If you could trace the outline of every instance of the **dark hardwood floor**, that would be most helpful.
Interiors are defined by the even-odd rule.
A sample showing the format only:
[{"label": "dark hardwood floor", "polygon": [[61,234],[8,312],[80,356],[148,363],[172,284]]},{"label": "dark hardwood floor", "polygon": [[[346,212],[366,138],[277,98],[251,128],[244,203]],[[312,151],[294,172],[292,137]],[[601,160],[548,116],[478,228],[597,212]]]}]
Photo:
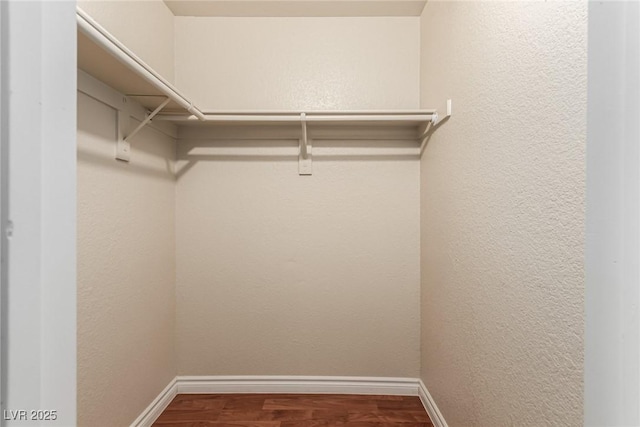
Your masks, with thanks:
[{"label": "dark hardwood floor", "polygon": [[224,427],[328,427],[332,426],[347,427],[422,427],[433,426],[418,397],[396,396],[350,395],[227,394],[182,394],[177,395],[153,425],[160,427],[204,427],[209,426]]}]

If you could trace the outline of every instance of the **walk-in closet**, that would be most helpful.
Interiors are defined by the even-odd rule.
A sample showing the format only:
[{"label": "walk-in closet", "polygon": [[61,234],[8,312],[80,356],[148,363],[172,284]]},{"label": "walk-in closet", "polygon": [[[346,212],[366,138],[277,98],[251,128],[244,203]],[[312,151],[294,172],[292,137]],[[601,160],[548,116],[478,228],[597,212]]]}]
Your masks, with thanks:
[{"label": "walk-in closet", "polygon": [[[13,338],[3,359],[5,409],[57,410],[59,426],[260,426],[264,427],[503,426],[579,426],[598,419],[594,390],[623,390],[596,380],[613,325],[599,318],[606,294],[585,292],[591,264],[610,244],[595,244],[597,218],[615,214],[588,202],[624,196],[587,185],[600,169],[588,177],[588,120],[596,114],[589,102],[607,97],[589,86],[588,76],[609,78],[597,56],[618,54],[604,49],[588,52],[599,37],[589,2],[283,0],[81,0],[69,8],[69,2],[3,6],[1,15],[25,16],[7,29],[9,48],[21,37],[39,55],[28,59],[9,49],[15,61],[38,61],[40,82],[29,89],[28,77],[12,71],[23,104],[12,98],[4,108],[26,108],[28,100],[40,100],[42,118],[55,111],[57,119],[17,130],[25,115],[8,115],[8,137],[75,139],[72,146],[17,146],[2,154],[17,162],[31,157],[41,164],[8,170],[11,183],[37,175],[29,192],[9,192],[11,204],[1,212],[13,221],[3,250],[12,248],[7,276],[69,284],[65,287],[41,285],[38,337]],[[42,244],[40,264],[18,263],[23,235],[17,209],[38,224],[31,237]],[[28,302],[27,288],[9,287],[4,336],[16,337],[15,327],[28,321],[25,312],[10,309]],[[30,397],[18,378],[32,366],[51,377],[24,376],[42,391]],[[21,196],[35,191],[41,196],[42,215]],[[27,16],[37,16],[42,24],[36,33],[29,29]],[[55,347],[46,330],[67,332]],[[5,413],[6,426],[20,425],[14,412]],[[73,207],[73,215],[63,217],[60,202]],[[76,125],[73,136],[61,124]]]},{"label": "walk-in closet", "polygon": [[[122,425],[130,423],[177,377],[177,393],[260,389],[262,376],[305,388],[306,378],[354,377],[352,387],[363,392],[419,389],[401,379],[422,378],[451,409],[451,424],[467,424],[464,406],[492,396],[494,405],[521,402],[523,413],[495,415],[495,426],[514,416],[533,423],[538,411],[527,414],[526,403],[545,398],[533,390],[548,390],[545,368],[554,384],[547,404],[570,424],[580,417],[582,322],[582,282],[580,241],[584,151],[585,51],[574,46],[585,41],[585,4],[475,4],[407,2],[270,3],[153,1],[149,2],[80,2],[78,13],[78,420],[81,425]],[[474,397],[474,388],[493,381],[500,384],[493,392]],[[537,108],[541,98],[561,111]],[[519,117],[505,126],[505,114]],[[539,126],[550,113],[556,121]],[[564,108],[565,99],[582,100]],[[497,90],[489,104],[482,98]],[[368,377],[373,385],[356,381]]]}]

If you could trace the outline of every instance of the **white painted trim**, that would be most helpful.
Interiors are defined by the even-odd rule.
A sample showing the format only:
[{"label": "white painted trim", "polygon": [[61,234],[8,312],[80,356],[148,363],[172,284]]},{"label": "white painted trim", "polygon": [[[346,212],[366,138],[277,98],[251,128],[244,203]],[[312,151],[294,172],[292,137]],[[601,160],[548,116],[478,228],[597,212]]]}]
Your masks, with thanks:
[{"label": "white painted trim", "polygon": [[[3,188],[1,236],[2,244],[2,302],[3,306],[2,345],[2,406],[8,410],[35,410],[56,411],[57,419],[42,423],[51,426],[72,426],[77,424],[76,355],[76,186],[76,38],[74,1],[0,1],[2,10],[2,146]],[[36,421],[1,418],[2,427],[41,425]]]},{"label": "white painted trim", "polygon": [[588,4],[588,61],[586,169],[585,277],[584,322],[584,426],[640,426],[640,286],[640,152],[640,78],[640,2],[594,2]]},{"label": "white painted trim", "polygon": [[[8,171],[6,159],[8,142],[7,133],[8,113],[7,109],[8,101],[8,97],[3,95],[3,91],[6,91],[5,87],[8,86],[8,78],[5,68],[7,64],[4,58],[8,55],[6,42],[8,33],[7,26],[6,12],[3,12],[6,6],[6,1],[0,4],[0,235],[4,233],[4,228],[6,214],[7,182]],[[6,391],[4,387],[6,375],[4,368],[6,361],[5,327],[6,323],[4,317],[6,313],[4,306],[6,298],[5,292],[6,286],[6,257],[4,254],[6,251],[6,241],[0,237],[0,410],[4,414],[5,407],[4,404]]]},{"label": "white painted trim", "polygon": [[174,378],[131,425],[131,427],[150,427],[167,407],[177,394],[177,389],[176,378]]},{"label": "white painted trim", "polygon": [[425,385],[422,380],[418,380],[419,384],[419,397],[421,401],[431,420],[435,427],[448,427],[448,425],[438,408],[433,398],[427,389]]},{"label": "white painted trim", "polygon": [[150,427],[156,420],[177,394],[231,394],[235,393],[274,394],[284,393],[291,394],[359,394],[411,396],[418,396],[435,427],[449,427],[422,380],[414,378],[376,377],[343,377],[321,376],[177,376],[166,387],[131,425],[131,427]]},{"label": "white painted trim", "polygon": [[280,393],[349,394],[379,394],[394,395],[417,396],[419,387],[418,380],[413,378],[367,377],[335,377],[313,376],[177,376],[177,383],[178,393]]}]

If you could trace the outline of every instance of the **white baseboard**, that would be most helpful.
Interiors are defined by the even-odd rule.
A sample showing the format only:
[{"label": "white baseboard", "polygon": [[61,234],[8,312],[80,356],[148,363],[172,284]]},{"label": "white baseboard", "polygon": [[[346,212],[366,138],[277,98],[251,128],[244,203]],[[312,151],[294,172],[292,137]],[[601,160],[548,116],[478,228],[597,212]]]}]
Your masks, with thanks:
[{"label": "white baseboard", "polygon": [[424,384],[419,378],[366,377],[291,376],[177,376],[134,422],[130,427],[150,427],[177,394],[194,394],[273,393],[302,394],[306,393],[317,394],[365,394],[386,395],[419,396],[420,399],[435,427],[449,427],[445,421]]},{"label": "white baseboard", "polygon": [[156,420],[177,394],[177,387],[176,378],[174,378],[143,412],[131,425],[131,427],[151,427]]},{"label": "white baseboard", "polygon": [[431,420],[435,427],[448,427],[448,425],[438,408],[433,399],[422,380],[418,380],[419,384],[419,396],[421,401]]},{"label": "white baseboard", "polygon": [[371,394],[410,395],[417,396],[419,385],[417,379],[411,378],[365,377],[286,376],[179,376],[177,379],[178,393],[284,393],[299,394],[303,393],[324,394]]}]

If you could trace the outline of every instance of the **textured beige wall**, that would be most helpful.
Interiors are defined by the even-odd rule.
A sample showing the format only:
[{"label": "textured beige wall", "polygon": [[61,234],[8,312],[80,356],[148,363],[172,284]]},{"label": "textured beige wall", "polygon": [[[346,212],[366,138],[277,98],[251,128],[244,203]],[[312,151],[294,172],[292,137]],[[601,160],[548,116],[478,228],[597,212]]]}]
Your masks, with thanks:
[{"label": "textured beige wall", "polygon": [[583,374],[584,210],[585,175],[587,2],[428,2],[422,16],[422,105],[431,106],[451,97],[454,101],[454,116],[432,136],[422,158],[421,179],[422,377],[450,426],[497,426],[582,425]]},{"label": "textured beige wall", "polygon": [[315,141],[313,176],[298,176],[297,141],[204,141],[196,130],[179,143],[177,197],[177,341],[179,374],[187,375],[320,375],[417,376],[419,371],[419,164],[415,143],[389,141],[359,144],[352,141]]},{"label": "textured beige wall", "polygon": [[397,109],[418,108],[419,102],[420,21],[418,17],[370,18],[238,18],[176,17],[176,83],[202,110],[229,109],[247,110],[264,109]]},{"label": "textured beige wall", "polygon": [[84,426],[128,426],[152,401],[176,374],[175,349],[175,182],[170,167],[175,157],[175,144],[172,139],[146,127],[135,136],[130,163],[114,161],[116,122],[116,111],[84,94],[78,94],[78,324],[78,424]]},{"label": "textured beige wall", "polygon": [[227,17],[237,16],[303,17],[370,16],[419,16],[427,0],[301,0],[292,1],[288,0],[245,0],[239,1],[217,0],[200,1],[180,0],[166,0],[165,2],[176,16],[210,16]]},{"label": "textured beige wall", "polygon": [[106,29],[144,61],[170,82],[174,81],[174,15],[162,0],[78,0],[77,4],[95,20]]},{"label": "textured beige wall", "polygon": [[[210,141],[212,134],[198,128],[180,133],[177,193],[177,343],[180,375],[262,374],[416,376],[419,371],[419,163],[416,149],[404,142],[314,141],[314,174],[298,176],[297,140],[260,140],[273,126],[254,134],[233,132],[231,137],[246,139]],[[419,104],[419,18],[324,18],[239,18],[235,19],[176,18],[177,82],[187,92],[196,92],[203,107],[256,109],[263,108],[417,108]]]}]

